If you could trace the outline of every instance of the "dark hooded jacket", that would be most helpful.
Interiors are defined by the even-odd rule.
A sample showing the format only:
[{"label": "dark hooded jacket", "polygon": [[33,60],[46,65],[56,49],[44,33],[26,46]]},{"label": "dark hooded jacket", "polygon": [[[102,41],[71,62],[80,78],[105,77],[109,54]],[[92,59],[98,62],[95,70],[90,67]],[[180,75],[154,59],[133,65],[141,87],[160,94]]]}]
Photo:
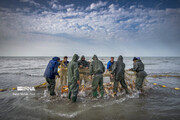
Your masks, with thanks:
[{"label": "dark hooded jacket", "polygon": [[78,61],[78,68],[81,64],[83,67],[89,67],[89,63],[85,60],[82,60],[82,58],[86,58],[83,56],[82,55],[81,60]]},{"label": "dark hooded jacket", "polygon": [[113,66],[111,74],[115,74],[115,78],[118,79],[121,77],[124,77],[124,74],[125,70],[124,72],[125,66],[125,65],[123,61],[123,57],[121,56],[119,56],[118,59]]},{"label": "dark hooded jacket", "polygon": [[144,65],[141,60],[137,60],[135,67],[136,72],[143,71],[144,71]]},{"label": "dark hooded jacket", "polygon": [[91,75],[95,74],[93,75],[100,74],[104,73],[105,69],[104,65],[103,64],[99,59],[98,61],[98,58],[95,54],[92,59],[93,59],[92,63],[90,65],[90,75]]},{"label": "dark hooded jacket", "polygon": [[58,66],[61,64],[57,61],[61,59],[58,57],[53,57],[52,60],[50,60],[46,68],[44,75],[44,77],[51,79],[55,79],[55,76],[58,75]]},{"label": "dark hooded jacket", "polygon": [[74,54],[74,55],[71,62],[68,64],[68,82],[74,83],[72,82],[77,82],[78,79],[79,81],[79,73],[77,61],[78,61],[79,57],[77,54]]},{"label": "dark hooded jacket", "polygon": [[147,74],[144,70],[144,65],[142,61],[141,60],[137,60],[136,63],[135,68],[132,70],[136,71],[138,76],[147,76]]}]

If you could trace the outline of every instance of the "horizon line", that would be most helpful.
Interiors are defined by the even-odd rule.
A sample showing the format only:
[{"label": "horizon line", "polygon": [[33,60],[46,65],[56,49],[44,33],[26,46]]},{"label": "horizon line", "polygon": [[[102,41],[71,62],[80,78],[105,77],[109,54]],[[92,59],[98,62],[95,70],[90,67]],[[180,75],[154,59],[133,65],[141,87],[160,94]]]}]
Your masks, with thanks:
[{"label": "horizon line", "polygon": [[[43,56],[33,55],[35,56],[29,55],[24,56],[22,55],[23,56],[19,55],[17,56],[11,55],[6,55],[8,56],[3,55],[1,56],[0,54],[0,57],[56,57],[54,56],[61,57],[65,57],[63,56],[54,55],[50,56]],[[139,57],[180,57],[180,56],[136,56]],[[107,55],[109,56],[97,56],[100,57],[120,57],[118,56],[111,56]],[[124,57],[136,57],[134,56],[125,56],[121,55]],[[69,57],[73,57],[73,55],[71,56],[65,55]],[[87,57],[91,57],[94,55],[90,56],[85,56]]]}]

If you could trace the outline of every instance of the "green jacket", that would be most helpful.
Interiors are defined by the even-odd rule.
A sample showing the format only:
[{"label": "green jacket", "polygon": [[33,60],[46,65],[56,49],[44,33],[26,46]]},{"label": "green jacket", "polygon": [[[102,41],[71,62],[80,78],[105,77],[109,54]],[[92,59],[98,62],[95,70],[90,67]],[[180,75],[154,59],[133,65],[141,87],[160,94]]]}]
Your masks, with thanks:
[{"label": "green jacket", "polygon": [[124,77],[124,74],[125,70],[124,72],[125,66],[125,65],[123,61],[123,57],[121,56],[119,56],[118,59],[113,66],[111,74],[115,74],[115,78],[119,79],[117,78],[122,77]]},{"label": "green jacket", "polygon": [[92,75],[95,74],[93,75],[97,74],[101,74],[105,72],[105,68],[103,64],[99,59],[98,61],[98,58],[95,54],[92,59],[93,59],[93,60],[90,65],[90,69],[89,67],[90,71],[90,75]]},{"label": "green jacket", "polygon": [[142,61],[141,60],[137,60],[135,65],[133,71],[136,71],[138,76],[147,76],[147,74],[144,70],[144,65]]},{"label": "green jacket", "polygon": [[76,54],[74,54],[74,55],[71,62],[68,64],[68,82],[77,82],[78,79],[79,81],[79,73],[77,61],[79,58],[80,57]]},{"label": "green jacket", "polygon": [[82,59],[84,56],[82,56],[81,59],[81,60],[78,61],[78,68],[81,64],[83,67],[89,67],[89,64],[86,60],[82,60]]},{"label": "green jacket", "polygon": [[134,69],[133,70],[137,72],[142,71],[144,71],[144,65],[141,60],[137,60],[135,66],[134,64]]}]

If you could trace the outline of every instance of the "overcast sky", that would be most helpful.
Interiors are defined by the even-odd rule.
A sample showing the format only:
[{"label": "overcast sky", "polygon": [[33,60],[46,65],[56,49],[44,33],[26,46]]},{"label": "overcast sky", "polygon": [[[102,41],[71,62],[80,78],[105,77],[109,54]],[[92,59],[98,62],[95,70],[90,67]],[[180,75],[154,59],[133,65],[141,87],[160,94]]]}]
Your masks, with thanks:
[{"label": "overcast sky", "polygon": [[91,56],[96,53],[99,56],[116,56],[120,55],[129,56],[180,56],[180,0],[100,0],[102,1],[96,0],[0,0],[0,56],[55,56],[65,56],[63,55],[71,56],[75,53],[82,55]]}]

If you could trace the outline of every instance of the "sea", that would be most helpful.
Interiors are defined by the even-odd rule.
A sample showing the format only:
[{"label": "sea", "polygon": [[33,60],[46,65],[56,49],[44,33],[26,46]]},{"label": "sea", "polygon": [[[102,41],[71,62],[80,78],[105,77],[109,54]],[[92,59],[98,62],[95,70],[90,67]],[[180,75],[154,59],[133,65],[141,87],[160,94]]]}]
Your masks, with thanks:
[{"label": "sea", "polygon": [[[0,120],[180,120],[180,90],[176,90],[173,88],[180,88],[180,57],[140,57],[145,66],[145,70],[148,74],[147,78],[148,84],[149,89],[145,89],[144,93],[137,92],[127,95],[123,92],[120,96],[113,98],[109,98],[99,99],[94,101],[89,97],[78,97],[77,101],[76,103],[72,103],[66,98],[59,97],[51,98],[48,93],[47,88],[39,89],[34,91],[30,91],[20,92],[16,90],[11,89],[20,86],[25,86],[32,87],[41,84],[45,82],[45,78],[43,76],[46,67],[48,63],[53,57],[30,57],[0,57],[0,89],[4,89],[8,88],[8,90],[0,93]],[[133,57],[124,57],[125,69],[133,68]],[[110,57],[98,57],[103,62],[105,66],[110,59]],[[155,75],[169,75],[165,77],[151,77]],[[104,78],[104,82],[109,82],[109,77]],[[92,57],[86,57],[86,60],[92,61]],[[68,60],[71,61],[72,57],[69,57]],[[162,87],[163,84],[166,87]],[[62,59],[64,57],[59,57]],[[117,57],[114,58],[117,60]]]}]

